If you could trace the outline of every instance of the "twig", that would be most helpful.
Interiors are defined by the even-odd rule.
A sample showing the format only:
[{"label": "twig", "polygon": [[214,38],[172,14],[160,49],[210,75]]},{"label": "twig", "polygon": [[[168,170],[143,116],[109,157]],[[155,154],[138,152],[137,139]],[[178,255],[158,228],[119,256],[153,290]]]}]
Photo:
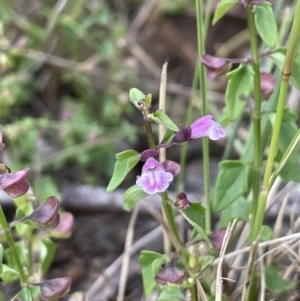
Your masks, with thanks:
[{"label": "twig", "polygon": [[132,245],[134,234],[134,225],[135,225],[138,214],[138,212],[139,206],[135,206],[132,213],[129,223],[126,237],[124,250],[122,262],[122,266],[120,276],[120,280],[117,298],[117,301],[123,301],[124,299],[125,290],[127,281],[128,274],[128,270],[130,259],[131,252],[130,252]]},{"label": "twig", "polygon": [[235,219],[231,224],[230,222],[226,230],[222,245],[220,252],[219,261],[217,268],[216,281],[216,287],[215,300],[217,301],[221,301],[222,299],[222,267],[225,254],[233,229],[236,223],[237,219]]}]

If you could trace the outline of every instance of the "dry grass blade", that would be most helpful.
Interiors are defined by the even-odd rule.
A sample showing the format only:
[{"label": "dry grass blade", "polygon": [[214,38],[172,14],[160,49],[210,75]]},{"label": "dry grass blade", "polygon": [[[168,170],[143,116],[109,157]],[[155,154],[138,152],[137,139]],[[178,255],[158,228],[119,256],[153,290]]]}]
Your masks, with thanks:
[{"label": "dry grass blade", "polygon": [[138,214],[138,207],[140,206],[135,206],[132,213],[129,223],[127,232],[126,237],[124,251],[123,255],[122,266],[120,276],[119,288],[118,290],[117,301],[123,301],[124,297],[127,280],[129,263],[130,261],[130,248],[131,250],[134,234],[134,225],[135,225]]},{"label": "dry grass blade", "polygon": [[221,301],[222,299],[222,267],[225,254],[232,232],[237,220],[236,219],[231,223],[229,223],[227,228],[225,234],[220,252],[219,261],[217,268],[216,283],[216,287],[215,300],[217,301]]},{"label": "dry grass blade", "polygon": [[246,279],[245,279],[243,288],[242,297],[241,301],[248,301],[249,292],[250,288],[252,272],[253,272],[253,268],[255,267],[255,263],[254,262],[258,245],[256,241],[254,241],[251,246],[247,267],[246,274]]}]

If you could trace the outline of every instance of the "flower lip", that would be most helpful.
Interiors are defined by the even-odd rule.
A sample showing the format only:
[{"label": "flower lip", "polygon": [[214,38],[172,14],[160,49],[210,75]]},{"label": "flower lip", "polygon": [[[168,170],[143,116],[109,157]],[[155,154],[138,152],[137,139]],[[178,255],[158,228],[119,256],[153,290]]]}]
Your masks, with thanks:
[{"label": "flower lip", "polygon": [[168,188],[169,184],[173,179],[173,177],[172,173],[165,171],[165,170],[162,164],[155,160],[155,159],[151,157],[149,158],[148,158],[143,167],[141,176],[138,178],[136,182],[137,186],[141,187],[147,194],[152,194],[159,193],[164,191]]}]

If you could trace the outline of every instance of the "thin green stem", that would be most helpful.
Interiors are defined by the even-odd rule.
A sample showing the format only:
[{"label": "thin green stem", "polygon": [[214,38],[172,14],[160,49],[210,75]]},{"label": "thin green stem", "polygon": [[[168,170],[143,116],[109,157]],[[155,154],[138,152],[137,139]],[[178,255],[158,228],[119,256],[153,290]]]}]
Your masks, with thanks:
[{"label": "thin green stem", "polygon": [[247,0],[246,10],[250,41],[251,52],[253,60],[252,67],[254,75],[254,98],[255,106],[254,104],[253,125],[254,147],[254,154],[252,176],[253,181],[252,182],[253,201],[252,202],[252,215],[255,216],[256,214],[258,203],[260,187],[260,170],[262,165],[261,152],[261,99],[260,76],[259,54],[257,40],[257,36],[254,17],[253,8],[251,4],[251,0]]},{"label": "thin green stem", "polygon": [[[205,227],[207,231],[211,231],[211,207],[210,184],[210,167],[209,146],[209,142],[207,137],[202,138],[203,165],[204,192],[206,201],[205,222]],[[205,35],[204,28],[202,0],[195,0],[196,2],[197,31],[197,37],[198,53],[199,59],[205,52],[205,46],[204,41]],[[207,115],[207,99],[206,78],[204,65],[198,60],[198,67],[200,86],[201,95],[201,99],[202,115]]]},{"label": "thin green stem", "polygon": [[18,254],[14,241],[11,234],[9,226],[6,219],[5,215],[3,211],[2,206],[0,206],[0,224],[4,233],[6,240],[8,244],[17,268],[20,278],[22,284],[26,282],[26,276],[24,272],[23,267]]},{"label": "thin green stem", "polygon": [[277,150],[278,140],[282,122],[283,112],[285,104],[289,83],[289,79],[291,74],[292,68],[292,64],[293,60],[300,34],[299,27],[300,29],[300,0],[297,0],[293,23],[291,31],[289,43],[284,64],[282,71],[281,82],[278,102],[276,114],[274,127],[272,135],[271,140],[267,162],[263,181],[263,185],[260,196],[258,205],[257,212],[252,230],[250,237],[253,240],[255,240],[259,233],[262,225],[266,204],[267,198],[269,192],[270,186],[270,179],[273,167],[274,160]]},{"label": "thin green stem", "polygon": [[[187,111],[185,123],[186,128],[191,122],[193,117],[193,109],[195,96],[195,92],[197,87],[198,78],[197,63],[196,66],[194,73],[192,85],[192,89],[189,101],[189,105]],[[185,170],[186,159],[187,155],[188,145],[187,143],[184,143],[181,148],[180,161],[180,173],[177,179],[176,191],[179,192],[181,189],[183,185],[183,178]]]},{"label": "thin green stem", "polygon": [[28,273],[31,277],[32,276],[33,270],[33,229],[29,227],[28,232],[27,250],[28,268]]}]

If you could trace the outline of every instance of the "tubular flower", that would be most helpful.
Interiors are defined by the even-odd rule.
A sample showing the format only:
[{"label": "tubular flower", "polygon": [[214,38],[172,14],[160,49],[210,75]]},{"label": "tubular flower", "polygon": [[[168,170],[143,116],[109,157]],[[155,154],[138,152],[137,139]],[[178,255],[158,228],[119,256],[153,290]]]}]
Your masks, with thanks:
[{"label": "tubular flower", "polygon": [[214,57],[208,54],[205,54],[201,56],[201,60],[204,65],[206,66],[207,72],[207,76],[209,79],[213,79],[222,75],[226,73],[230,70],[231,66],[231,65],[227,59],[216,57]]},{"label": "tubular flower", "polygon": [[217,140],[221,138],[224,138],[226,134],[225,133],[224,129],[219,124],[212,120],[212,115],[207,115],[200,118],[199,118],[194,122],[187,128],[180,128],[180,130],[175,134],[173,142],[176,143],[181,143],[192,139],[196,139],[202,137],[207,136],[212,140]]},{"label": "tubular flower", "polygon": [[166,172],[162,164],[155,160],[154,158],[150,157],[146,162],[143,167],[141,176],[137,179],[136,184],[136,185],[140,187],[148,194],[152,194],[159,193],[164,191],[168,188],[169,184],[173,179],[173,177],[172,173],[168,172]]}]

